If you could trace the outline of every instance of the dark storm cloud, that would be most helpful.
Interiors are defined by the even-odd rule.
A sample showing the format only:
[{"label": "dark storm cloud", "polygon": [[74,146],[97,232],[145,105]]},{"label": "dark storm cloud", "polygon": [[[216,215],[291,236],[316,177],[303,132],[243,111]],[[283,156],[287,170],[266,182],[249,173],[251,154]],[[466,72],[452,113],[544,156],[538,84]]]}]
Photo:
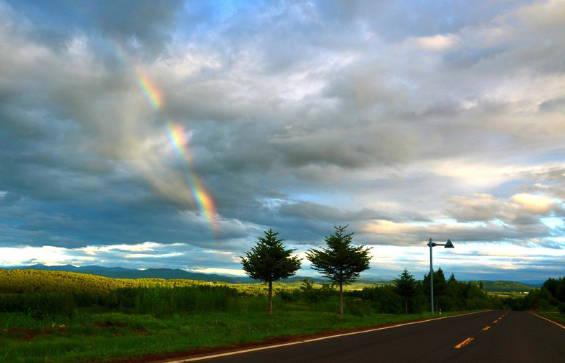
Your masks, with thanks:
[{"label": "dark storm cloud", "polygon": [[[465,2],[261,2],[254,4],[156,1],[80,2],[57,1],[48,3],[10,2],[0,6],[0,244],[81,248],[152,241],[162,244],[158,254],[178,265],[190,252],[173,255],[178,243],[230,253],[241,253],[265,227],[274,227],[293,246],[317,245],[335,224],[349,224],[362,240],[375,245],[416,245],[431,236],[462,241],[562,247],[561,226],[549,227],[544,218],[563,218],[563,83],[562,5],[553,2],[525,5],[519,1],[498,3],[479,2],[471,8]],[[193,167],[217,203],[219,229],[215,235],[195,202],[186,179],[187,161],[172,148],[166,134],[171,121],[186,128]],[[159,107],[150,105],[139,86],[141,71],[163,98]],[[140,255],[127,262],[137,267],[160,258]],[[114,262],[124,257],[121,252],[106,256]],[[231,263],[218,261],[217,267],[233,268]],[[213,258],[197,263],[213,266]]]},{"label": "dark storm cloud", "polygon": [[60,0],[42,2],[22,0],[24,1],[8,1],[15,14],[33,25],[30,30],[34,38],[44,43],[50,43],[56,46],[64,46],[68,39],[78,33],[112,38],[117,41],[127,43],[144,48],[147,54],[154,54],[162,50],[170,38],[178,13],[182,11],[183,2],[179,0],[143,0],[134,2],[121,0],[116,1]]}]

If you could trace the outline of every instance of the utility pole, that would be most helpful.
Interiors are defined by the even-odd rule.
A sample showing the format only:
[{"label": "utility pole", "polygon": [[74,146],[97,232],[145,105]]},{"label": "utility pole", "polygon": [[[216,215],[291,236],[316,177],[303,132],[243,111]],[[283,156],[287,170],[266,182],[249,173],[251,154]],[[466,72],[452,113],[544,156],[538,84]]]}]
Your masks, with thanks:
[{"label": "utility pole", "polygon": [[433,281],[433,267],[432,254],[432,249],[434,245],[431,238],[429,238],[428,246],[429,246],[430,266],[430,293],[431,309],[431,313],[434,314],[434,302]]},{"label": "utility pole", "polygon": [[454,246],[450,239],[448,239],[446,243],[434,243],[430,237],[427,246],[429,247],[430,259],[430,295],[431,313],[434,314],[434,303],[433,280],[433,273],[434,275],[433,266],[433,256],[432,258],[433,253],[432,251],[433,247],[438,246],[444,246],[444,248],[454,248]]}]

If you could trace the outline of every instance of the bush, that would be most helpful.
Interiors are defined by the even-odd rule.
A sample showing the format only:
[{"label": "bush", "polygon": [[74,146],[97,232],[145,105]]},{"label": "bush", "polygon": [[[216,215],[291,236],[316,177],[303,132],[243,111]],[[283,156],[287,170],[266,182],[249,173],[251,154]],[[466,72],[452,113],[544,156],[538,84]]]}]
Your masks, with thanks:
[{"label": "bush", "polygon": [[394,287],[390,286],[386,286],[380,287],[376,286],[371,288],[365,288],[361,291],[351,292],[350,295],[360,298],[369,302],[371,307],[378,313],[400,313],[404,312],[404,308],[402,304],[402,300],[398,294],[395,291]]},{"label": "bush", "polygon": [[359,298],[354,298],[346,301],[345,306],[345,311],[351,315],[362,316],[368,315],[372,313],[372,310],[369,302]]},{"label": "bush", "polygon": [[9,293],[5,294],[0,294],[0,312],[20,312],[28,314],[37,319],[42,319],[51,316],[59,315],[72,316],[75,310],[75,302],[72,294],[62,293],[34,293],[24,294]]},{"label": "bush", "polygon": [[237,290],[227,287],[220,286],[216,287],[208,286],[192,286],[188,287],[174,287],[124,288],[113,291],[107,300],[112,307],[116,307],[120,309],[137,313],[146,313],[158,315],[172,314],[178,312],[189,312],[222,311],[234,306],[237,302]]},{"label": "bush", "polygon": [[277,296],[282,300],[286,302],[295,302],[300,300],[302,296],[294,291],[282,290],[281,290],[277,292]]}]

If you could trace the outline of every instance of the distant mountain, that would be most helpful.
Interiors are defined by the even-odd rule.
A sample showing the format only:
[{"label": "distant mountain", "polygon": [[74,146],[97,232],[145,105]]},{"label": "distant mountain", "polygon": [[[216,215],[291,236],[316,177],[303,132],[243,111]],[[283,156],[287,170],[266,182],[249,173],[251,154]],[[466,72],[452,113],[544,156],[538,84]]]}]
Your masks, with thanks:
[{"label": "distant mountain", "polygon": [[[143,270],[131,269],[119,267],[107,267],[94,265],[80,266],[69,265],[51,266],[39,264],[27,266],[10,267],[9,269],[29,269],[72,272],[92,274],[102,276],[116,278],[150,278],[173,279],[187,279],[203,281],[212,281],[234,283],[246,283],[255,281],[245,276],[242,276],[202,273],[187,271],[179,269],[159,268],[152,268]],[[541,286],[544,281],[529,281],[525,282],[509,281],[482,280],[483,286],[486,291],[499,292],[528,291]],[[384,285],[393,283],[390,281],[377,279],[365,278],[358,281],[359,283]],[[284,281],[295,282],[307,278],[316,282],[327,283],[326,279],[301,276],[294,276]]]},{"label": "distant mountain", "polygon": [[58,266],[48,266],[40,264],[34,264],[36,265],[12,267],[11,269],[32,269],[39,270],[62,271],[84,273],[116,278],[151,278],[174,279],[186,279],[206,281],[212,281],[236,283],[237,282],[251,282],[249,278],[242,276],[237,276],[192,272],[178,269],[156,268],[141,270],[116,267],[106,267],[93,265],[83,266],[64,265]]}]

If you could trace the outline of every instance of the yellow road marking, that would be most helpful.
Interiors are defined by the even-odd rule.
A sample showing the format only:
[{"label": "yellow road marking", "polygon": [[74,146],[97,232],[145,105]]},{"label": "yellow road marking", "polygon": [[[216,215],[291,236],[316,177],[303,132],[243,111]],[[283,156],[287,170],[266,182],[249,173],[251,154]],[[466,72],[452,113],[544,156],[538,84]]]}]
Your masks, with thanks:
[{"label": "yellow road marking", "polygon": [[473,337],[469,337],[467,338],[453,347],[456,349],[459,349],[466,346],[471,343],[474,339]]},{"label": "yellow road marking", "polygon": [[486,331],[490,329],[491,327],[489,325],[485,326],[482,330],[482,331]]}]

